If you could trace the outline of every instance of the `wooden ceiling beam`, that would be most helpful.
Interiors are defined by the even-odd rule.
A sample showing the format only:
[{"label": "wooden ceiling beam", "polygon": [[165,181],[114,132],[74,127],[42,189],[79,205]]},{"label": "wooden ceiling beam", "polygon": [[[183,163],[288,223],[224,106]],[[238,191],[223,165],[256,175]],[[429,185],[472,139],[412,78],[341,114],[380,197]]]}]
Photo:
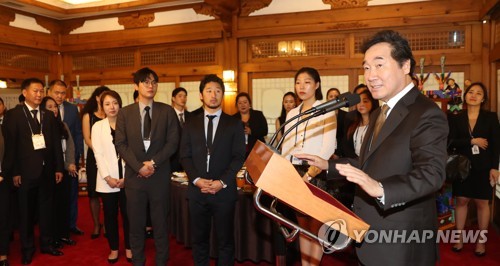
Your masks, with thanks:
[{"label": "wooden ceiling beam", "polygon": [[64,15],[80,14],[85,13],[93,13],[111,11],[119,11],[125,12],[133,8],[148,8],[146,7],[171,2],[178,2],[178,0],[149,0],[133,1],[115,4],[97,6],[91,7],[79,8],[75,8],[67,9],[45,3],[39,1],[31,0],[15,0],[18,2],[27,5],[45,9]]}]

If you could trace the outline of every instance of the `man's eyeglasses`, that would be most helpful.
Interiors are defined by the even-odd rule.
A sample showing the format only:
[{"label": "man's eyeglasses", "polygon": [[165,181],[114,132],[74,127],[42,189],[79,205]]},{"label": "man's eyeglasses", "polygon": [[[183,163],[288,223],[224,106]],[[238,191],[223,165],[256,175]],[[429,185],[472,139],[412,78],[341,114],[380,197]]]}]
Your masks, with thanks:
[{"label": "man's eyeglasses", "polygon": [[158,82],[154,80],[146,80],[141,82],[146,86],[157,86],[158,84]]}]

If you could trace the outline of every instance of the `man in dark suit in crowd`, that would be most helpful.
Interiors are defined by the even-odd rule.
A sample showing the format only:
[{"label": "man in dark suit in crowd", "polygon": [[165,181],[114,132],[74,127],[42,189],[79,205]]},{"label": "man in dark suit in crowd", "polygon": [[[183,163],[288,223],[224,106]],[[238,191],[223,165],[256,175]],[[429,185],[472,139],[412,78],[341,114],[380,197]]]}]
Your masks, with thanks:
[{"label": "man in dark suit in crowd", "polygon": [[[9,264],[7,257],[8,256],[9,246],[11,231],[11,222],[9,213],[11,192],[11,183],[9,178],[5,178],[3,172],[2,164],[4,156],[5,146],[2,130],[3,116],[0,119],[0,215],[0,266],[8,266]],[[4,113],[5,111],[4,100],[0,97],[0,108],[4,108]]]},{"label": "man in dark suit in crowd", "polygon": [[[83,144],[82,125],[77,106],[66,101],[67,90],[67,86],[65,82],[61,80],[54,80],[49,83],[48,96],[52,97],[56,102],[59,108],[59,114],[63,121],[63,122],[67,124],[74,142],[75,150],[75,161],[78,169],[81,154],[83,153]],[[68,183],[62,187],[69,189],[69,202],[68,221],[64,226],[69,228],[60,228],[61,234],[59,241],[69,245],[74,245],[75,243],[66,232],[71,232],[78,235],[82,235],[83,231],[79,229],[76,225],[78,214],[78,187],[79,185],[78,178],[67,174],[61,183]]]},{"label": "man in dark suit in crowd", "polygon": [[25,103],[7,112],[3,126],[3,130],[5,142],[5,157],[3,166],[7,176],[13,179],[14,186],[18,188],[20,220],[19,228],[21,239],[23,264],[30,264],[35,251],[34,234],[34,216],[38,208],[38,220],[40,232],[40,249],[42,253],[59,256],[63,253],[52,246],[52,217],[53,197],[55,185],[61,181],[63,176],[63,159],[60,134],[57,129],[56,121],[52,112],[45,110],[39,106],[44,94],[44,87],[43,82],[35,78],[31,78],[23,81],[21,85],[22,92],[25,97]]},{"label": "man in dark suit in crowd", "polygon": [[[437,224],[437,215],[435,199],[435,192],[440,189],[445,179],[446,147],[448,128],[445,114],[438,108],[436,104],[421,94],[411,81],[411,75],[415,67],[415,61],[408,41],[394,31],[381,31],[363,44],[364,58],[363,65],[366,84],[374,98],[384,101],[384,105],[372,113],[367,133],[361,148],[359,161],[351,160],[326,161],[316,156],[297,155],[297,157],[308,160],[310,164],[328,171],[328,177],[333,178],[339,175],[346,177],[348,181],[357,184],[354,206],[354,211],[371,226],[370,230],[377,233],[371,234],[372,241],[363,243],[356,249],[360,265],[434,265],[438,257],[438,247],[436,242]],[[389,242],[382,239],[373,240],[374,235],[380,236],[380,231],[398,230],[398,234],[407,234],[403,239],[394,237]],[[421,241],[408,242],[409,235],[416,232],[420,240],[425,236],[424,229],[435,234]]]},{"label": "man in dark suit in crowd", "polygon": [[182,127],[185,123],[186,118],[188,117],[190,113],[186,110],[187,96],[187,91],[186,89],[182,87],[177,87],[179,88],[175,88],[172,92],[172,99],[171,97],[172,107],[174,108],[180,123]]},{"label": "man in dark suit in crowd", "polygon": [[[185,122],[189,117],[191,113],[186,110],[187,96],[187,90],[182,87],[177,87],[172,92],[171,105],[174,109],[178,118],[181,129],[184,127]],[[179,150],[172,156],[171,163],[172,167],[172,171],[183,171],[182,167],[179,160]],[[182,131],[183,130],[179,131],[181,137]]]},{"label": "man in dark suit in crowd", "polygon": [[134,74],[135,89],[139,92],[139,102],[132,104],[121,109],[118,115],[116,130],[115,143],[117,150],[126,162],[125,177],[125,186],[130,226],[130,241],[134,265],[145,265],[144,243],[145,239],[144,229],[146,225],[146,210],[149,202],[152,224],[155,231],[154,235],[156,250],[156,265],[165,265],[168,259],[168,247],[167,218],[169,202],[169,191],[171,170],[170,158],[177,149],[179,141],[179,126],[174,109],[165,104],[154,101],[158,86],[158,75],[152,70],[148,68],[142,68]]},{"label": "man in dark suit in crowd", "polygon": [[234,225],[235,205],[237,198],[236,175],[243,164],[245,156],[245,144],[243,127],[241,121],[222,112],[221,105],[224,93],[224,84],[220,78],[213,74],[205,76],[200,85],[200,97],[203,102],[204,111],[190,118],[184,126],[180,150],[181,163],[189,178],[188,193],[190,221],[190,230],[192,238],[194,265],[209,265],[210,237],[212,218],[215,225],[217,235],[218,255],[217,265],[234,265]]}]

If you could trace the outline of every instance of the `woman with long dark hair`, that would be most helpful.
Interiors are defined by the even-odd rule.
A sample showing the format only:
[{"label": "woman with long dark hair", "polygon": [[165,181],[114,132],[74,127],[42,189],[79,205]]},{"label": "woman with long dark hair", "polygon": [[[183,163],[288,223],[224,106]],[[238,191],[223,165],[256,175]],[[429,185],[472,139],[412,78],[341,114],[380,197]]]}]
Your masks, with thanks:
[{"label": "woman with long dark hair", "polygon": [[[355,110],[351,111],[351,115],[345,118],[341,140],[338,144],[339,149],[338,150],[340,157],[349,158],[358,158],[360,153],[361,146],[368,128],[370,114],[379,107],[379,101],[374,99],[369,90],[364,90],[359,93],[360,97],[360,101],[356,106]],[[355,184],[346,180],[336,180],[334,181],[328,181],[329,189],[333,190],[334,197],[346,206],[346,207],[351,209],[354,199]]]},{"label": "woman with long dark hair", "polygon": [[111,90],[105,86],[100,86],[95,89],[91,96],[87,101],[81,113],[82,115],[82,130],[85,144],[88,146],[86,159],[87,191],[89,197],[89,201],[92,219],[93,219],[94,227],[91,237],[93,239],[99,237],[102,225],[99,221],[100,203],[99,198],[96,192],[96,184],[97,168],[91,138],[91,129],[95,122],[99,121],[105,118],[105,114],[100,105],[100,95],[105,91]]},{"label": "woman with long dark hair", "polygon": [[[278,131],[282,125],[286,122],[286,118],[289,111],[297,107],[298,103],[298,99],[297,95],[293,92],[288,92],[284,94],[282,101],[282,107],[280,115],[276,120],[275,123],[276,127],[276,131]],[[276,140],[277,138],[278,142],[281,138],[284,132],[284,128],[278,132]]]},{"label": "woman with long dark hair", "polygon": [[77,244],[74,240],[70,239],[70,228],[69,224],[70,212],[70,191],[71,185],[70,178],[75,178],[77,174],[75,159],[75,147],[73,139],[68,126],[61,119],[58,106],[55,100],[51,96],[47,96],[42,99],[40,106],[45,109],[54,113],[57,123],[56,123],[61,136],[62,151],[64,160],[64,176],[61,182],[56,185],[54,194],[53,225],[53,233],[54,243],[58,248],[62,248],[62,244],[73,245]]}]

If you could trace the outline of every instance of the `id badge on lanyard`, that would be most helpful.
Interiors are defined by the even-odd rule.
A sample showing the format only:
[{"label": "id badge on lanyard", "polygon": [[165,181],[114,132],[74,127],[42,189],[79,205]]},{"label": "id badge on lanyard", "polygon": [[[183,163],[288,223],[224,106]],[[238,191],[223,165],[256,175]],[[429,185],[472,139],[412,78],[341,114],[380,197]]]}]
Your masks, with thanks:
[{"label": "id badge on lanyard", "polygon": [[36,150],[45,149],[46,147],[44,137],[42,133],[40,134],[34,134],[32,135],[32,139],[34,150]]},{"label": "id badge on lanyard", "polygon": [[476,155],[480,153],[479,147],[477,145],[473,145],[472,148],[472,154]]}]

